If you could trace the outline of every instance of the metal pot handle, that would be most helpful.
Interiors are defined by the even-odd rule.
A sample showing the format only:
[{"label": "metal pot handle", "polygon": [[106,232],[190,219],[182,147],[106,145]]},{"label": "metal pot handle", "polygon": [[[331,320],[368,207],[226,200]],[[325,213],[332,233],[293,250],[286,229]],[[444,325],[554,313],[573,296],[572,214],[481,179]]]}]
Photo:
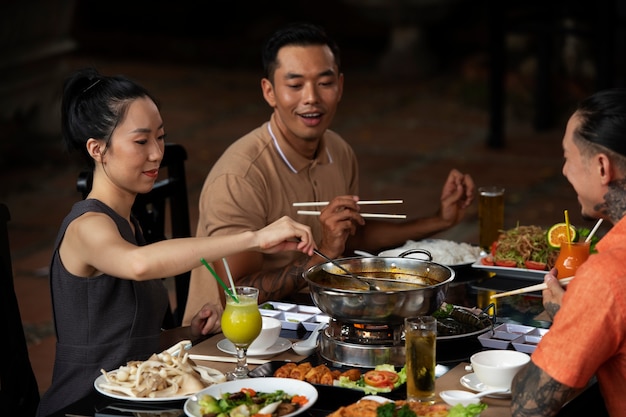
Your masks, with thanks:
[{"label": "metal pot handle", "polygon": [[[482,311],[485,314],[487,314],[492,324],[491,325],[491,330],[493,334],[496,323],[496,307],[495,303],[491,303],[485,307]],[[491,310],[491,314],[488,313],[489,310]]]},{"label": "metal pot handle", "polygon": [[430,252],[426,250],[422,249],[409,249],[399,254],[398,257],[405,257],[411,254],[418,253],[424,254],[428,257],[427,261],[432,261],[433,258]]}]

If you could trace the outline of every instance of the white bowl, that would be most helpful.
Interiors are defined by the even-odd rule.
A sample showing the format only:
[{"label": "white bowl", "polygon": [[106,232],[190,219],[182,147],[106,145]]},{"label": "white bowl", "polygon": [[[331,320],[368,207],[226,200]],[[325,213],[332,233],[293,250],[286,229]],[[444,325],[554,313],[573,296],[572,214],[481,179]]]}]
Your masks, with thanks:
[{"label": "white bowl", "polygon": [[282,325],[281,321],[275,318],[266,316],[262,316],[262,321],[263,323],[261,332],[259,335],[252,343],[249,347],[249,350],[254,351],[263,351],[268,349],[274,345],[277,341],[279,337],[281,331]]},{"label": "white bowl", "polygon": [[491,388],[497,388],[510,389],[513,378],[530,360],[530,356],[522,352],[511,350],[487,350],[476,353],[470,357],[471,367],[479,381]]}]

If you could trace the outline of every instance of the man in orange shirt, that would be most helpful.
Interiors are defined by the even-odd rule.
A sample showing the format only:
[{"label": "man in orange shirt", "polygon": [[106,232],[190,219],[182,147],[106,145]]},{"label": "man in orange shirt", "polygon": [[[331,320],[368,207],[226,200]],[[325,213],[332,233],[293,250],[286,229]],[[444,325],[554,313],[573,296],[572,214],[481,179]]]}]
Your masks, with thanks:
[{"label": "man in orange shirt", "polygon": [[596,377],[608,412],[613,417],[626,415],[626,220],[624,216],[626,212],[626,89],[614,89],[597,93],[582,102],[569,120],[563,140],[564,158],[563,173],[577,193],[583,216],[590,219],[603,219],[612,223],[614,227],[596,244],[597,254],[593,254],[578,270],[565,291],[556,278],[556,270],[552,270],[544,279],[549,288],[543,291],[543,305],[553,319],[553,324],[532,355],[530,364],[518,373],[512,384],[512,416],[555,416],[561,407]]}]

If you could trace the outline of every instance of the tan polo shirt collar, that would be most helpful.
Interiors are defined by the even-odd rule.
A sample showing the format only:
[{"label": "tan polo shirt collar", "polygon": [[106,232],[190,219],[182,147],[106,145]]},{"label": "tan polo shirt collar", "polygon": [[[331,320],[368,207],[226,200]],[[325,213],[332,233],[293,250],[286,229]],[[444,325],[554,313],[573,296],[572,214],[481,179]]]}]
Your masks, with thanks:
[{"label": "tan polo shirt collar", "polygon": [[321,164],[328,164],[333,162],[332,156],[331,156],[326,144],[325,136],[323,136],[319,144],[320,151],[317,153],[317,157],[312,160],[304,157],[295,151],[295,149],[286,141],[275,123],[275,115],[272,114],[270,121],[267,125],[269,133],[277,150],[284,162],[292,172],[296,173],[312,165]]}]

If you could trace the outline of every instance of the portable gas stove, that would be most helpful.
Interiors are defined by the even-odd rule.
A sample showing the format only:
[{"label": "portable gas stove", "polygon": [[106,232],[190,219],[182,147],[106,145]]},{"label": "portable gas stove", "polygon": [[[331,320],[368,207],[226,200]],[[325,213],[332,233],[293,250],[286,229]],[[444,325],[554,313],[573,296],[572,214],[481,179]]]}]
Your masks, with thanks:
[{"label": "portable gas stove", "polygon": [[402,367],[405,363],[405,348],[403,330],[403,324],[377,324],[347,323],[331,318],[328,326],[321,332],[320,343],[320,355],[327,360],[339,365],[358,367],[374,367],[381,364],[389,364]]}]

